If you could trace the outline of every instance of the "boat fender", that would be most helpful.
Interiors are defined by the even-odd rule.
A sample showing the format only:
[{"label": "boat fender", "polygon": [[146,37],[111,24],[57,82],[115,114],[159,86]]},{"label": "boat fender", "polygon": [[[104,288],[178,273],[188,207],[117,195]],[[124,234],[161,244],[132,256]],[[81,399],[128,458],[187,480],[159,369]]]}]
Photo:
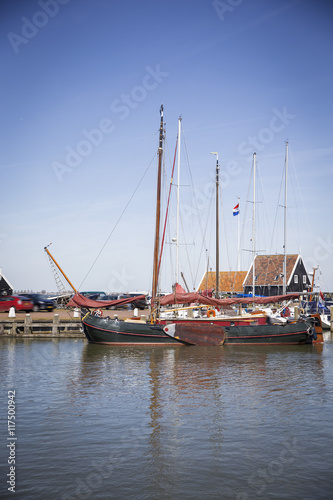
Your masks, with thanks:
[{"label": "boat fender", "polygon": [[286,309],[285,307],[281,313],[281,316],[283,317],[287,317],[286,318],[290,316],[290,311],[289,307],[286,307]]},{"label": "boat fender", "polygon": [[215,317],[216,315],[216,313],[214,309],[209,309],[207,312],[207,317],[213,317],[211,316]]},{"label": "boat fender", "polygon": [[103,315],[103,311],[100,309],[96,309],[97,310],[94,310],[93,314],[95,315],[93,316],[102,317]]},{"label": "boat fender", "polygon": [[313,336],[314,340],[318,339],[317,338],[317,336],[315,328],[312,326],[310,326],[307,330],[307,331],[309,335],[309,336]]}]

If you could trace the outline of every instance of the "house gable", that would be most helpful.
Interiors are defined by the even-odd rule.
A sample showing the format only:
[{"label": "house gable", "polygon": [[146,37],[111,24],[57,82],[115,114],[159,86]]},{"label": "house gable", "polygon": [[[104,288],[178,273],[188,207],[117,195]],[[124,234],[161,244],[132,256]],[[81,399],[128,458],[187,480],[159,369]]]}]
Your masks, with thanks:
[{"label": "house gable", "polygon": [[12,295],[13,293],[13,287],[0,270],[0,295]]},{"label": "house gable", "polygon": [[[255,274],[256,278],[255,282],[256,294],[263,295],[273,295],[282,293],[283,285],[283,271],[284,255],[280,254],[274,255],[257,255],[255,259]],[[287,292],[299,292],[303,291],[310,286],[310,281],[306,272],[304,264],[300,255],[294,254],[286,255],[286,278]],[[252,281],[253,263],[252,263],[244,284],[244,293],[251,293],[253,285]]]}]

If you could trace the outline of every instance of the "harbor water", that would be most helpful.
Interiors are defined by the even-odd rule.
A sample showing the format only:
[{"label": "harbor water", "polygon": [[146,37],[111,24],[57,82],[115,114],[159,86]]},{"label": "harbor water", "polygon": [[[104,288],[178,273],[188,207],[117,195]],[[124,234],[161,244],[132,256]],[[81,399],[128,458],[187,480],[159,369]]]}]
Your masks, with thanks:
[{"label": "harbor water", "polygon": [[24,339],[0,338],[1,397],[0,498],[22,500],[82,500],[229,499],[239,500],[258,499],[331,499],[333,490],[333,344],[330,340],[321,345],[281,346],[187,347],[183,346],[129,347],[90,345],[83,339]]}]

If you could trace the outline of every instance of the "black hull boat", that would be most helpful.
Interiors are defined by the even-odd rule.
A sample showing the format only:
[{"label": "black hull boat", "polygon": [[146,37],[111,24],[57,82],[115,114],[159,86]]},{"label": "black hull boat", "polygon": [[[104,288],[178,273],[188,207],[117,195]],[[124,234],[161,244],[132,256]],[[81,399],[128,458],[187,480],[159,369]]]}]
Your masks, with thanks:
[{"label": "black hull boat", "polygon": [[[155,235],[153,269],[153,277],[150,314],[150,320],[135,319],[129,320],[119,320],[115,318],[104,317],[100,308],[128,304],[133,302],[133,298],[108,301],[95,301],[83,296],[77,292],[68,305],[75,307],[80,307],[81,311],[95,309],[93,313],[87,313],[82,320],[85,335],[89,342],[99,344],[122,345],[147,345],[170,344],[179,345],[190,344],[194,345],[263,344],[300,344],[311,343],[316,336],[316,329],[311,320],[302,320],[280,324],[270,324],[267,316],[248,318],[228,318],[227,323],[222,316],[219,325],[214,324],[219,318],[210,318],[210,313],[215,317],[215,311],[208,311],[205,321],[195,320],[179,321],[175,319],[169,320],[160,318],[160,307],[176,304],[189,304],[198,303],[215,308],[221,308],[232,305],[241,305],[249,301],[262,304],[279,302],[298,298],[300,294],[292,294],[262,298],[232,298],[222,299],[205,297],[197,293],[175,293],[162,297],[158,297],[158,281],[161,257],[162,253],[160,241],[160,223],[161,213],[160,209],[163,147],[164,132],[163,119],[163,106],[161,106],[160,119],[158,158]],[[217,159],[216,171],[217,189],[218,194],[218,174],[219,168]]]},{"label": "black hull boat", "polygon": [[117,345],[150,345],[173,344],[208,345],[242,345],[246,344],[259,345],[267,344],[274,345],[290,345],[312,343],[316,338],[316,331],[311,320],[302,320],[294,322],[280,324],[219,326],[215,324],[192,321],[188,322],[171,323],[164,326],[139,320],[120,320],[107,317],[99,317],[89,313],[82,320],[85,336],[90,343]]}]

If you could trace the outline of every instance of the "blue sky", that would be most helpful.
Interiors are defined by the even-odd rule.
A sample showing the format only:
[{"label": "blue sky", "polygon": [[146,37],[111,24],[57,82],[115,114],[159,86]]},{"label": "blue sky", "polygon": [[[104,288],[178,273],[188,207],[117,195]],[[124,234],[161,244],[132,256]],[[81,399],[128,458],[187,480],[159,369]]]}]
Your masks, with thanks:
[{"label": "blue sky", "polygon": [[[285,140],[289,141],[287,253],[301,253],[309,271],[318,264],[317,280],[321,289],[333,291],[333,234],[331,221],[333,177],[332,93],[333,9],[330,1],[282,0],[171,1],[167,2],[123,0],[69,0],[5,1],[1,3],[1,161],[2,210],[0,216],[0,266],[16,290],[55,290],[55,284],[43,248],[52,241],[50,250],[77,288],[112,291],[149,290],[151,286],[159,112],[163,102],[166,131],[166,177],[168,183],[176,138],[178,116],[182,116],[186,148],[181,150],[182,226],[186,228],[179,240],[190,257],[192,271],[183,259],[181,267],[191,289],[198,285],[207,265],[215,267],[214,221],[212,187],[214,180],[215,158],[209,152],[218,151],[221,170],[221,270],[235,269],[237,260],[237,225],[231,211],[240,196],[242,229],[242,250],[251,248],[252,214],[251,168],[253,151],[258,163],[256,247],[260,253],[283,253],[283,203],[283,196],[280,192],[285,159]],[[167,241],[161,288],[169,290],[174,277],[172,235],[170,231]],[[247,271],[252,257],[251,252],[241,251],[241,268]],[[194,189],[194,197],[190,199],[190,179]]]}]

